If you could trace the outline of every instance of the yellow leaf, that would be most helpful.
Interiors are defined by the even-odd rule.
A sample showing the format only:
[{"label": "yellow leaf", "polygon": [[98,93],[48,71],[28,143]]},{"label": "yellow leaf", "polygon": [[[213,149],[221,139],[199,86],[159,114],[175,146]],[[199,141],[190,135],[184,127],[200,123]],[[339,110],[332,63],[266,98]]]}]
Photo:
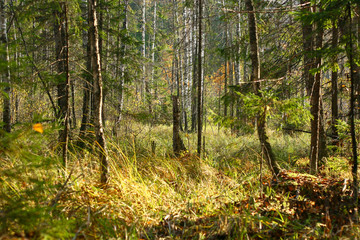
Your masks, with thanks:
[{"label": "yellow leaf", "polygon": [[43,127],[44,126],[40,123],[36,123],[38,124],[34,124],[32,128],[34,129],[32,130],[39,132],[39,133],[43,133],[44,132]]}]

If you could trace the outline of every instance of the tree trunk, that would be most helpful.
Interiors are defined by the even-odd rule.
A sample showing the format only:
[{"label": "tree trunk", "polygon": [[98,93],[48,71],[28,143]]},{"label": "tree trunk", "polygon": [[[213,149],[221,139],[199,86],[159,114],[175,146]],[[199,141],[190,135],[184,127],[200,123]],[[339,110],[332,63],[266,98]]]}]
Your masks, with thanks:
[{"label": "tree trunk", "polygon": [[[262,97],[260,90],[260,81],[259,83],[260,75],[260,61],[258,47],[258,42],[256,20],[252,0],[246,0],[245,2],[248,13],[249,36],[250,42],[250,56],[252,63],[251,81],[252,81],[255,94],[260,97]],[[279,172],[279,167],[277,166],[275,156],[273,152],[266,133],[266,105],[263,112],[258,114],[257,121],[257,129],[262,151],[268,165],[273,174],[274,178]]]},{"label": "tree trunk", "polygon": [[[118,107],[117,112],[118,110],[118,115],[115,123],[114,126],[113,132],[115,133],[117,132],[117,128],[121,121],[124,102],[124,92],[125,72],[125,64],[123,60],[125,55],[126,49],[126,45],[123,40],[120,47],[120,51],[117,55],[117,59],[118,65],[117,63],[117,68],[120,67],[120,74],[119,90]],[[124,9],[123,11],[124,19],[122,23],[122,27],[121,27],[123,32],[127,32],[128,25],[127,12],[128,4],[128,0],[124,0]],[[120,42],[120,38],[119,37],[118,42]],[[119,3],[120,5],[120,0]]]},{"label": "tree trunk", "polygon": [[60,5],[60,11],[55,11],[54,15],[55,15],[54,33],[55,35],[55,47],[57,64],[58,78],[57,90],[58,104],[58,115],[57,117],[63,127],[59,132],[59,140],[62,148],[63,163],[65,167],[67,163],[67,154],[70,128],[69,123],[70,112],[69,95],[70,82],[69,69],[69,58],[67,24],[67,8],[66,3],[62,2]]},{"label": "tree trunk", "polygon": [[173,108],[173,149],[175,156],[178,156],[182,153],[180,152],[186,151],[185,145],[184,144],[180,136],[180,116],[179,103],[178,96],[174,95],[172,96]]},{"label": "tree trunk", "polygon": [[[90,31],[88,31],[86,35],[88,35],[83,37],[84,39],[84,44],[86,47],[86,68],[83,72],[84,77],[83,88],[83,97],[82,114],[82,118],[79,136],[80,142],[80,147],[84,147],[84,141],[83,141],[86,135],[87,128],[89,127],[90,123],[91,107],[90,103],[91,99],[91,91],[92,79],[91,72],[92,74],[91,57],[91,40],[92,34],[91,36]],[[90,25],[89,18],[88,20],[88,21]]]},{"label": "tree trunk", "polygon": [[[335,146],[337,144],[339,136],[338,133],[337,126],[336,128],[337,121],[339,117],[338,104],[338,71],[337,69],[332,71],[331,80],[331,114],[332,112],[331,125],[332,132],[331,134],[333,139],[332,144]],[[332,49],[333,47],[334,51],[338,44],[338,29],[335,25],[335,23],[333,23],[332,32]],[[333,63],[337,63],[337,59],[338,55],[334,56]]]},{"label": "tree trunk", "polygon": [[[322,104],[321,77],[321,71],[319,70],[315,76],[315,80],[311,88],[311,100],[310,98],[311,109],[310,110],[313,117],[311,121],[311,142],[310,165],[310,171],[313,175],[317,173],[320,162],[326,154],[326,141],[324,128]],[[320,49],[322,47],[323,35],[323,27],[319,22],[317,28],[316,45],[316,49]],[[321,63],[321,54],[317,52],[315,64],[316,63],[315,67],[320,67]]]},{"label": "tree trunk", "polygon": [[101,166],[101,183],[106,184],[108,180],[109,169],[108,168],[108,161],[106,143],[103,125],[102,113],[103,107],[103,86],[101,70],[101,61],[99,49],[99,45],[98,24],[96,8],[98,4],[97,5],[97,0],[89,0],[88,4],[89,10],[89,20],[90,24],[89,29],[91,36],[91,54],[92,70],[94,86],[94,122],[96,138],[99,153],[99,157]]},{"label": "tree trunk", "polygon": [[197,128],[198,132],[197,137],[197,152],[199,157],[201,156],[202,138],[202,11],[203,3],[202,5],[202,0],[198,0],[199,9],[198,22],[198,58],[197,56],[198,64],[198,71],[197,75],[198,79],[197,86],[198,91],[197,94],[197,122],[198,126]]},{"label": "tree trunk", "polygon": [[[151,57],[152,65],[151,80],[150,84],[153,89],[156,84],[155,83],[155,69],[156,71],[155,64],[155,54],[156,40],[157,22],[157,0],[154,0],[153,20],[153,31],[152,48],[151,46],[152,53]],[[149,107],[149,112],[151,115],[153,106],[152,108],[151,96],[150,96],[149,97],[149,103],[148,101]],[[157,91],[156,87],[155,89],[155,93]],[[150,92],[149,91],[149,96],[150,94]],[[155,115],[154,118],[156,119]],[[156,114],[156,113],[157,112],[153,113]]]},{"label": "tree trunk", "polygon": [[4,64],[4,69],[2,69],[1,78],[0,82],[4,84],[3,105],[3,120],[4,124],[3,129],[7,132],[11,132],[11,103],[10,98],[11,94],[10,81],[9,56],[8,51],[8,47],[7,24],[7,19],[5,13],[5,0],[0,0],[0,30],[1,34],[0,38],[1,50],[2,54],[1,55],[1,60]]},{"label": "tree trunk", "polygon": [[357,144],[355,128],[355,90],[355,66],[353,50],[354,46],[353,35],[352,23],[351,10],[351,5],[349,1],[348,6],[349,28],[349,37],[346,46],[347,52],[347,56],[349,60],[350,66],[351,91],[350,102],[350,128],[352,147],[353,162],[352,171],[353,181],[354,203],[357,208],[358,202],[358,163],[357,148]]}]

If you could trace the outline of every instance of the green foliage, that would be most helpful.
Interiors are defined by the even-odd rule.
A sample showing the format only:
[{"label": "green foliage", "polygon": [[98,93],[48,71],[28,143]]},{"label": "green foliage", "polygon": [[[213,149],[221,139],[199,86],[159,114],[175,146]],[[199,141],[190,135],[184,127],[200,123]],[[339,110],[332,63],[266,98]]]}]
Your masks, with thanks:
[{"label": "green foliage", "polygon": [[[43,149],[48,136],[41,135],[31,130],[30,126],[25,126],[10,134],[1,133],[1,138],[0,161],[0,205],[2,210],[1,217],[0,234],[21,235],[25,237],[41,239],[67,239],[72,236],[75,220],[65,217],[54,200],[57,193],[63,189],[59,181],[58,168],[60,170],[59,161],[56,157],[44,155]],[[49,135],[49,131],[46,132],[45,135]]]},{"label": "green foliage", "polygon": [[[229,104],[230,101],[241,101],[241,107],[242,115],[249,119],[253,119],[259,115],[266,113],[267,118],[271,119],[279,129],[285,126],[290,126],[294,128],[302,127],[308,123],[312,117],[309,110],[309,105],[305,99],[305,98],[294,97],[289,99],[279,99],[279,93],[271,90],[265,91],[267,90],[260,91],[261,96],[251,93],[242,93],[238,91],[236,86],[230,86],[230,89],[234,90],[235,94],[229,94],[223,97],[225,104]],[[242,126],[242,123],[235,123],[242,120],[240,119],[220,116],[211,111],[211,120],[213,120],[215,124],[220,124],[225,127],[230,127],[236,125]]]}]

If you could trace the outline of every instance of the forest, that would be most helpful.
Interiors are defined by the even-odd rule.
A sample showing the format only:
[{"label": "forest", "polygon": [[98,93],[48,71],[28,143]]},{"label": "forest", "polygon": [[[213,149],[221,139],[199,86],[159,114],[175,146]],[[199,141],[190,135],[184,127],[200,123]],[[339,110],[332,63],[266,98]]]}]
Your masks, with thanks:
[{"label": "forest", "polygon": [[21,239],[314,239],[360,239],[358,160],[360,133],[360,0],[0,0],[0,240]]}]

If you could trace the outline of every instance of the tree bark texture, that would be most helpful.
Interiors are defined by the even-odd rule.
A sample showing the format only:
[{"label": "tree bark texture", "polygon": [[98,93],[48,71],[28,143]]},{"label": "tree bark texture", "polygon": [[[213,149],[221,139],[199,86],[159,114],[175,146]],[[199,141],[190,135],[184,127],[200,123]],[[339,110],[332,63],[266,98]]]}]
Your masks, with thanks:
[{"label": "tree bark texture", "polygon": [[98,6],[97,0],[89,0],[88,4],[89,10],[89,20],[90,24],[89,29],[91,36],[91,53],[92,71],[94,86],[93,92],[94,96],[94,120],[96,139],[99,152],[99,158],[101,166],[101,183],[106,184],[108,180],[109,169],[107,152],[105,136],[104,132],[102,115],[103,105],[103,86],[101,70],[101,61],[99,47],[99,43],[98,24],[96,7]]},{"label": "tree bark texture", "polygon": [[63,127],[59,132],[59,140],[62,147],[62,151],[63,163],[65,167],[67,163],[67,155],[69,136],[70,129],[69,122],[70,113],[69,94],[70,86],[69,63],[68,34],[67,31],[67,10],[66,3],[62,2],[60,5],[60,11],[55,11],[54,14],[55,19],[54,28],[56,59],[57,63],[58,79],[57,87],[58,107],[58,115],[57,117]]},{"label": "tree bark texture", "polygon": [[[311,141],[310,164],[310,171],[313,175],[317,173],[320,162],[326,155],[326,139],[324,127],[323,110],[321,84],[321,69],[315,74],[315,79],[312,85],[311,91],[310,102],[311,108],[310,110],[313,117],[311,121]],[[323,27],[321,23],[318,23],[317,29],[316,44],[316,48],[319,49],[322,47],[323,35]],[[315,67],[321,67],[321,54],[317,53],[315,61],[316,65]]]},{"label": "tree bark texture", "polygon": [[349,60],[350,64],[350,76],[351,84],[350,107],[350,129],[352,146],[353,164],[352,169],[353,183],[354,201],[356,207],[358,204],[358,196],[359,192],[358,185],[358,163],[357,148],[357,144],[355,128],[355,100],[356,102],[355,94],[355,90],[356,86],[355,81],[355,70],[354,53],[353,49],[354,49],[353,31],[352,27],[351,5],[349,2],[348,5],[349,29],[348,31],[349,37],[346,46],[347,52],[347,56]]},{"label": "tree bark texture", "polygon": [[[260,75],[260,62],[258,46],[258,42],[256,21],[256,17],[254,13],[254,9],[253,5],[252,0],[245,0],[246,10],[249,11],[248,16],[249,35],[250,43],[250,58],[252,63],[251,80],[253,84],[254,91],[257,96],[262,97],[260,90],[260,81],[259,83]],[[264,107],[264,111],[258,114],[257,121],[257,129],[263,155],[273,175],[276,176],[279,172],[279,167],[277,166],[275,156],[273,152],[266,133],[266,107]]]},{"label": "tree bark texture", "polygon": [[179,100],[178,96],[174,95],[172,96],[173,110],[173,149],[175,156],[178,156],[182,153],[180,152],[186,151],[185,145],[184,144],[180,136],[180,117]]}]

